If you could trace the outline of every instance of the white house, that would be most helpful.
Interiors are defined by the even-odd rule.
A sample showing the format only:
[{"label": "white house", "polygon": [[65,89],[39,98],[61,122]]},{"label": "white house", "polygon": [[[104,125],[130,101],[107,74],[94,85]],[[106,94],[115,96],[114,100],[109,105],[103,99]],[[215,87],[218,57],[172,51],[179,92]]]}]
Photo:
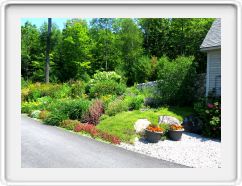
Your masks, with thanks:
[{"label": "white house", "polygon": [[213,23],[205,38],[202,43],[200,47],[201,51],[203,51],[207,53],[207,64],[206,83],[206,95],[207,97],[210,92],[212,92],[217,96],[221,96],[221,19],[216,19]]}]

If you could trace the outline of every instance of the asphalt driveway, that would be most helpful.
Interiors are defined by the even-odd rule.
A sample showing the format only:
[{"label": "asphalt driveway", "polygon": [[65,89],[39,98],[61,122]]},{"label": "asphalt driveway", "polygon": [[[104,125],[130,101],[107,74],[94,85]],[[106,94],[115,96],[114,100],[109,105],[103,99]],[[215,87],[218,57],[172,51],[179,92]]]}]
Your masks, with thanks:
[{"label": "asphalt driveway", "polygon": [[110,144],[103,143],[87,137],[81,136],[57,127],[49,126],[43,124],[37,121],[22,115],[21,128],[21,133],[22,137],[21,142],[21,164],[22,168],[181,168],[185,166],[154,158],[127,150],[121,148]]}]

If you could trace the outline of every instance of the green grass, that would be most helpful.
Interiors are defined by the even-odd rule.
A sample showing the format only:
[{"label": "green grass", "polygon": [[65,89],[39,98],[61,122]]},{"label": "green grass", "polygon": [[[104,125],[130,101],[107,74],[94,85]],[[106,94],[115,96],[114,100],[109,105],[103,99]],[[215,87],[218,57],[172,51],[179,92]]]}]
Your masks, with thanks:
[{"label": "green grass", "polygon": [[121,141],[129,143],[133,143],[134,139],[137,135],[135,133],[133,124],[139,119],[144,119],[144,118],[148,119],[151,123],[158,124],[158,116],[165,115],[173,116],[182,121],[185,116],[187,116],[192,113],[192,109],[190,108],[185,108],[173,107],[171,108],[167,108],[151,109],[146,111],[142,111],[138,110],[132,111],[123,112],[111,117],[106,117],[102,120],[101,120],[99,125],[97,125],[97,128],[101,130],[109,133],[115,135],[121,139]]}]

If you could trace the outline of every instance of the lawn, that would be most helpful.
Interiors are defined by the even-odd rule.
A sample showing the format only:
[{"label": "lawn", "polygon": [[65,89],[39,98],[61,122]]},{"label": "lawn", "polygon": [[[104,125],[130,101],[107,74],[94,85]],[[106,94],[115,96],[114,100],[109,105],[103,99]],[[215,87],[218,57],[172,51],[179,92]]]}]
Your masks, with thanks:
[{"label": "lawn", "polygon": [[134,127],[134,123],[139,119],[144,119],[144,118],[148,119],[151,123],[158,124],[158,117],[162,115],[174,116],[175,117],[181,121],[182,121],[185,116],[187,116],[192,113],[192,109],[190,108],[186,108],[172,107],[168,108],[162,107],[163,108],[155,109],[150,109],[145,111],[139,110],[130,111],[118,113],[117,115],[110,117],[103,116],[101,120],[97,127],[99,129],[114,135],[120,138],[122,142],[132,143],[137,135],[135,134]]}]

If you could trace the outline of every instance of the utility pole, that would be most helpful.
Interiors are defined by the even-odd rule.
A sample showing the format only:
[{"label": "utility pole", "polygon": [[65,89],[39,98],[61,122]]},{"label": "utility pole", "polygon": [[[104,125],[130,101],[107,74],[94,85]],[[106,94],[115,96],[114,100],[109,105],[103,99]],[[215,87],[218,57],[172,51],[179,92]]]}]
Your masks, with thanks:
[{"label": "utility pole", "polygon": [[49,83],[49,79],[50,63],[50,56],[49,58],[50,50],[50,44],[51,30],[52,22],[52,18],[48,18],[48,30],[47,34],[46,49],[46,57],[45,72],[45,83]]}]

